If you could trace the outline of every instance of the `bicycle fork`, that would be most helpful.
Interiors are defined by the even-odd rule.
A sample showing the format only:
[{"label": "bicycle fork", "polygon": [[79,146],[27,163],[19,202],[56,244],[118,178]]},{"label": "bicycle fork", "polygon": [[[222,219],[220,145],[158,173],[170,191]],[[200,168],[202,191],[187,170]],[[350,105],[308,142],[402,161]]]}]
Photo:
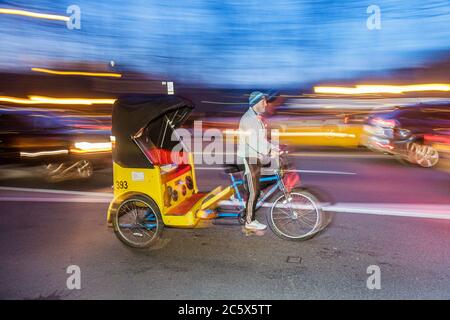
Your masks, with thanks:
[{"label": "bicycle fork", "polygon": [[290,193],[286,187],[282,178],[279,172],[277,172],[278,182],[279,189],[283,192],[285,199],[282,203],[283,205],[287,205],[287,207],[291,215],[291,218],[296,219],[298,218],[298,214],[297,213],[292,207],[290,204],[292,200],[292,197]]}]

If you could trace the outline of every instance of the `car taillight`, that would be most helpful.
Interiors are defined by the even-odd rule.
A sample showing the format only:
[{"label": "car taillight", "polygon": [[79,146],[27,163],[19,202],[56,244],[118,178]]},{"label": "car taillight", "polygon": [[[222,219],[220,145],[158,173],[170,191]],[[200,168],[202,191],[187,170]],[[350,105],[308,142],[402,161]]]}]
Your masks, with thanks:
[{"label": "car taillight", "polygon": [[378,126],[390,128],[394,128],[395,127],[397,123],[395,120],[391,119],[373,118],[370,120],[370,124]]}]

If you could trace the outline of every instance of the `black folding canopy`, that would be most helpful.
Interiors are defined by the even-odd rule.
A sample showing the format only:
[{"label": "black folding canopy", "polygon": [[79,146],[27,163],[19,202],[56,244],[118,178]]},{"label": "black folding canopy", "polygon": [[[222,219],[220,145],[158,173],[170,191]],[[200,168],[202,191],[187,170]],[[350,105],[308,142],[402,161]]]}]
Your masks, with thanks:
[{"label": "black folding canopy", "polygon": [[115,138],[115,146],[113,152],[113,160],[121,166],[139,168],[152,167],[152,165],[137,144],[135,140],[140,135],[145,134],[145,138],[154,146],[158,148],[170,148],[178,142],[171,141],[172,131],[182,125],[182,124],[194,107],[192,102],[182,97],[171,95],[140,95],[136,96],[128,96],[117,99],[113,107],[112,118],[112,134]]}]

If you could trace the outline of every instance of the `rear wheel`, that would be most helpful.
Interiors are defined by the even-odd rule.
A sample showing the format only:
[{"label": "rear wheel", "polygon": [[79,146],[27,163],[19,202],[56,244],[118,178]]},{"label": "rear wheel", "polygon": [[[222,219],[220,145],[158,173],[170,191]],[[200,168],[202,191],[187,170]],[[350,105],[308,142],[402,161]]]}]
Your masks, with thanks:
[{"label": "rear wheel", "polygon": [[306,240],[311,238],[321,231],[329,223],[320,207],[318,199],[311,193],[302,189],[294,188],[287,197],[283,194],[276,198],[272,206],[269,214],[267,218],[269,226],[276,235],[284,239],[298,241]]},{"label": "rear wheel", "polygon": [[150,198],[143,196],[132,196],[121,203],[113,214],[112,219],[114,230],[117,237],[124,243],[129,246],[136,248],[147,248],[157,243],[161,236],[164,225],[162,219],[160,212],[157,206]]}]

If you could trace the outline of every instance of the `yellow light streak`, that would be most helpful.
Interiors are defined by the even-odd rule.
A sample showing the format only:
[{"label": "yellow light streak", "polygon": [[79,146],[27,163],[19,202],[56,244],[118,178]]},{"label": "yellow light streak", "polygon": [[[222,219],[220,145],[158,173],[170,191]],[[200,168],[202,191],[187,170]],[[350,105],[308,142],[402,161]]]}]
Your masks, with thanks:
[{"label": "yellow light streak", "polygon": [[[357,136],[354,134],[343,133],[333,132],[280,132],[277,130],[273,130],[273,132],[271,132],[272,136],[287,137],[298,137],[302,136],[309,137],[333,137],[350,138],[354,138]],[[233,130],[226,129],[224,132],[225,135],[249,135],[252,133],[247,131]]]},{"label": "yellow light streak", "polygon": [[13,97],[4,96],[0,96],[0,102],[7,102],[21,104],[38,104],[39,102],[29,100],[29,99]]},{"label": "yellow light streak", "polygon": [[80,153],[99,152],[108,152],[112,150],[112,143],[110,142],[99,142],[95,143],[91,142],[77,142],[73,145],[76,147],[70,150],[73,153]]},{"label": "yellow light streak", "polygon": [[318,86],[314,87],[314,93],[337,94],[342,94],[349,95],[360,94],[383,93],[388,93],[399,94],[408,92],[431,91],[450,91],[450,84],[444,84],[437,83],[433,84],[427,84],[403,85],[357,85],[354,87]]},{"label": "yellow light streak", "polygon": [[102,104],[114,104],[115,100],[116,99],[103,99],[81,98],[59,98],[40,96],[36,96],[32,95],[28,97],[32,101],[37,101],[41,103],[56,104],[79,104],[83,105]]},{"label": "yellow light streak", "polygon": [[309,137],[333,137],[350,138],[354,138],[357,136],[354,134],[343,133],[329,132],[275,132],[277,131],[273,132],[272,133],[273,136],[288,137],[298,137],[302,136]]},{"label": "yellow light streak", "polygon": [[247,136],[251,135],[252,132],[251,131],[235,130],[230,129],[226,129],[222,132],[224,132],[224,134],[229,135],[249,135]]},{"label": "yellow light streak", "polygon": [[47,14],[32,12],[24,10],[12,9],[4,8],[0,8],[0,14],[16,15],[25,16],[33,18],[52,20],[66,21],[66,22],[70,20],[70,17],[66,16]]},{"label": "yellow light streak", "polygon": [[108,73],[94,72],[74,71],[61,71],[42,68],[31,68],[31,70],[35,72],[39,72],[57,75],[81,76],[100,77],[108,77],[121,78],[122,76],[121,74],[115,73]]}]

